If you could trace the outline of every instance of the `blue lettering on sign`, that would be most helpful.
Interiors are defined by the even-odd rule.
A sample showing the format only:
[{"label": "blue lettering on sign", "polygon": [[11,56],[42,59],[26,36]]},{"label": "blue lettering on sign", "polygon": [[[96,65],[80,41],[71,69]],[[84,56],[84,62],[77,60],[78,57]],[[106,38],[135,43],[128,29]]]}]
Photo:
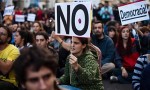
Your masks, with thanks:
[{"label": "blue lettering on sign", "polygon": [[137,9],[132,10],[124,12],[123,10],[120,10],[120,16],[122,17],[120,17],[122,20],[123,21],[131,20],[134,19],[142,17],[143,17],[147,16],[144,14],[147,14],[148,9],[148,5],[144,4],[146,5],[141,5],[141,7]]},{"label": "blue lettering on sign", "polygon": [[13,11],[13,9],[9,9],[4,11],[5,15],[7,13],[12,13]]}]

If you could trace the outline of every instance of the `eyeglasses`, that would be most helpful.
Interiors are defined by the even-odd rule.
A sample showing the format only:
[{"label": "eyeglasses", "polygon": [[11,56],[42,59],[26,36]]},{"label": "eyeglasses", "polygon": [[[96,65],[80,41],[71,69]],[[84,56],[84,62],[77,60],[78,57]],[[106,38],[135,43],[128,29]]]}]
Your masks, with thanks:
[{"label": "eyeglasses", "polygon": [[0,31],[0,35],[5,36],[8,34],[1,32]]}]

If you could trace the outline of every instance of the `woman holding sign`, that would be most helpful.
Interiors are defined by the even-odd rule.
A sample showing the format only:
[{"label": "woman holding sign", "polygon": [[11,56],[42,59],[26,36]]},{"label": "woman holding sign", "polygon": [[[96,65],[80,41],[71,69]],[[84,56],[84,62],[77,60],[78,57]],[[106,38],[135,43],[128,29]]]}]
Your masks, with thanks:
[{"label": "woman holding sign", "polygon": [[[65,67],[65,72],[63,76],[59,79],[59,83],[65,85],[70,85],[79,88],[83,90],[102,90],[104,89],[102,83],[102,81],[100,77],[99,66],[96,60],[96,58],[94,54],[88,49],[88,40],[87,38],[83,38],[73,37],[72,40],[73,40],[71,46],[71,50],[70,48],[71,54],[68,56]],[[64,42],[62,41],[61,43],[63,44]]]}]

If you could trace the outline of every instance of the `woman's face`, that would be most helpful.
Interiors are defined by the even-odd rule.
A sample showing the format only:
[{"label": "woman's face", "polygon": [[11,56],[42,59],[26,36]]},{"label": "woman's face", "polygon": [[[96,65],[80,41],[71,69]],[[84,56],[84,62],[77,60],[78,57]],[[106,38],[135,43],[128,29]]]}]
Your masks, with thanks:
[{"label": "woman's face", "polygon": [[73,40],[71,46],[71,53],[76,56],[80,56],[82,54],[83,50],[86,46],[86,44],[83,45],[78,38],[74,37],[73,36]]},{"label": "woman's face", "polygon": [[41,28],[39,24],[38,23],[34,23],[33,26],[34,33],[35,33],[39,32]]},{"label": "woman's face", "polygon": [[124,40],[127,40],[129,37],[130,32],[128,28],[125,28],[121,31],[122,37]]},{"label": "woman's face", "polygon": [[111,38],[113,38],[115,35],[115,31],[111,30],[108,32],[108,36]]},{"label": "woman's face", "polygon": [[16,32],[14,39],[15,39],[15,45],[20,45],[23,41],[23,40],[20,35],[19,32]]}]

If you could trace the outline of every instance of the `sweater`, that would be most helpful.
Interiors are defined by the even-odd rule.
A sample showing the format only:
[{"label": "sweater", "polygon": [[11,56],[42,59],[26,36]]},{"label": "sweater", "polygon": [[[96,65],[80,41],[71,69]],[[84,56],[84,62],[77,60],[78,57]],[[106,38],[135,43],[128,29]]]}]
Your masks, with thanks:
[{"label": "sweater", "polygon": [[94,35],[92,37],[92,43],[100,49],[102,53],[102,56],[101,65],[105,65],[104,64],[113,62],[115,55],[115,49],[114,44],[111,38],[106,35],[105,34],[103,39],[97,39],[99,38]]},{"label": "sweater", "polygon": [[84,53],[81,56],[77,57],[78,61],[78,63],[80,66],[77,72],[71,68],[71,67],[69,63],[69,59],[67,59],[65,67],[65,71],[64,75],[60,78],[60,83],[62,84],[69,85],[79,88],[83,90],[104,90],[104,88],[102,82],[102,81],[99,70],[99,66],[92,52],[88,51]]},{"label": "sweater", "polygon": [[140,82],[142,75],[142,73],[144,69],[148,64],[150,61],[149,59],[148,61],[148,57],[145,55],[140,56],[137,60],[137,62],[135,66],[134,71],[132,78],[132,82],[133,90],[140,90]]}]

